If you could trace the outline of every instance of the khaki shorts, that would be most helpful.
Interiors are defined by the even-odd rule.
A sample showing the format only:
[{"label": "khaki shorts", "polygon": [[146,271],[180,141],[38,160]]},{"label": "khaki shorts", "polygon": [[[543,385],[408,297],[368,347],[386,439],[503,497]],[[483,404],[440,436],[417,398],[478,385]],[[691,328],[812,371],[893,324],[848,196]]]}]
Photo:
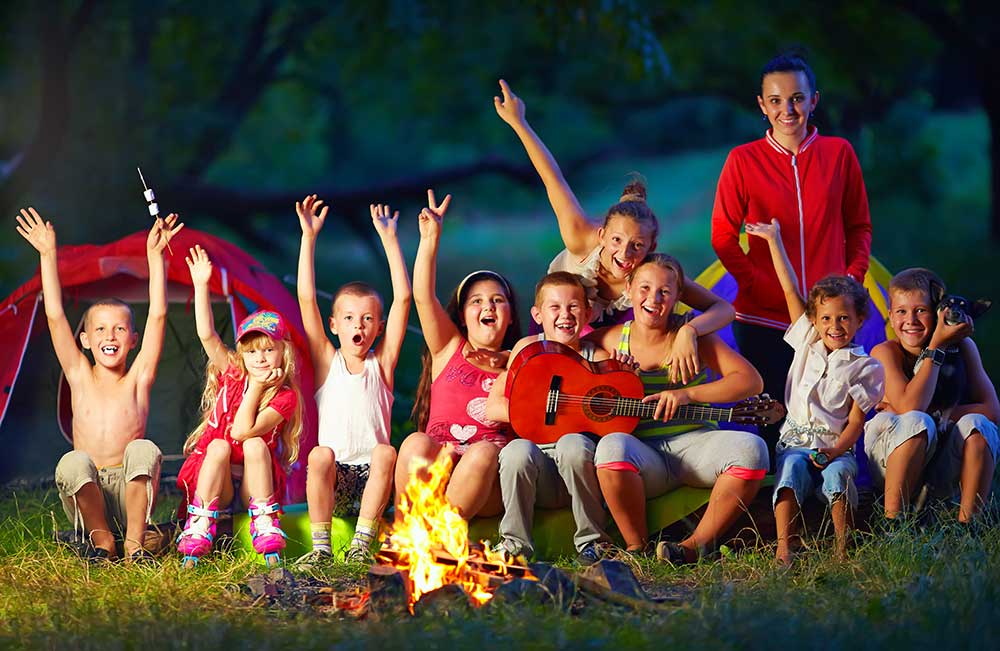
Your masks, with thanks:
[{"label": "khaki shorts", "polygon": [[930,461],[937,447],[938,436],[935,422],[928,414],[918,411],[911,411],[899,414],[889,411],[881,411],[864,425],[864,447],[868,460],[868,469],[873,485],[880,490],[884,487],[886,469],[889,457],[900,445],[915,437],[926,434],[927,442],[925,453],[925,467]]},{"label": "khaki shorts", "polygon": [[152,510],[153,487],[158,486],[162,454],[158,447],[149,440],[138,439],[129,443],[126,447],[121,465],[98,468],[87,453],[77,450],[71,451],[63,456],[56,467],[55,482],[66,514],[75,527],[82,527],[82,518],[77,507],[76,495],[88,482],[93,482],[101,488],[105,502],[105,510],[109,525],[121,532],[125,531],[127,522],[125,496],[127,482],[145,475],[147,487],[147,524]]}]

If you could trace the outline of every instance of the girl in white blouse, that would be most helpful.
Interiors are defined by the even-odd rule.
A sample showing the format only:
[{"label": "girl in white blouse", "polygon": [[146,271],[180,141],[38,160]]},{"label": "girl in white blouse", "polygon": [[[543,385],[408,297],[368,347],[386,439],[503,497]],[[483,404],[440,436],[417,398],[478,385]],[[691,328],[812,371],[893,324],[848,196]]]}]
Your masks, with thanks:
[{"label": "girl in white blouse", "polygon": [[884,370],[878,361],[868,356],[862,347],[853,343],[853,338],[867,315],[869,298],[867,292],[859,282],[848,276],[829,275],[816,283],[805,301],[798,292],[796,278],[783,247],[777,219],[770,223],[746,224],[747,233],[767,240],[792,321],[783,338],[795,351],[786,384],[785,396],[787,415],[777,444],[776,481],[773,500],[778,540],[776,558],[782,565],[792,562],[790,538],[796,536],[795,525],[802,501],[814,490],[830,504],[835,531],[837,557],[844,558],[851,516],[857,504],[855,481],[858,469],[852,450],[863,431],[865,414],[881,400],[884,392]]}]

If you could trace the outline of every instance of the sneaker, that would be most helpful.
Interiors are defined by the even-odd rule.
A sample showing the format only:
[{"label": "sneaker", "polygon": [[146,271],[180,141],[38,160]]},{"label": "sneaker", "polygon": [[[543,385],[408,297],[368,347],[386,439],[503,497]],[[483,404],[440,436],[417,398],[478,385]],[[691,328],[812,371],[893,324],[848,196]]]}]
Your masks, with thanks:
[{"label": "sneaker", "polygon": [[692,562],[687,559],[686,550],[679,544],[665,541],[661,541],[656,546],[656,556],[659,560],[667,562],[675,566],[689,564]]},{"label": "sneaker", "polygon": [[490,548],[490,552],[494,555],[500,555],[502,562],[509,565],[527,565],[527,559],[521,545],[509,539],[504,538]]},{"label": "sneaker", "polygon": [[323,549],[315,549],[299,557],[294,564],[295,569],[305,571],[311,570],[315,568],[332,563],[333,557],[331,552]]},{"label": "sneaker", "polygon": [[647,542],[643,547],[636,549],[623,549],[622,552],[625,556],[635,560],[641,560],[656,559],[656,543],[652,542]]},{"label": "sneaker", "polygon": [[607,556],[609,549],[607,543],[591,542],[586,545],[579,553],[576,558],[576,563],[581,566],[586,567],[593,565]]},{"label": "sneaker", "polygon": [[94,545],[88,542],[79,546],[76,550],[82,559],[93,565],[101,565],[108,564],[118,559],[112,555],[111,551]]},{"label": "sneaker", "polygon": [[369,549],[370,548],[351,545],[345,552],[344,560],[348,563],[366,563],[371,562],[374,558]]}]

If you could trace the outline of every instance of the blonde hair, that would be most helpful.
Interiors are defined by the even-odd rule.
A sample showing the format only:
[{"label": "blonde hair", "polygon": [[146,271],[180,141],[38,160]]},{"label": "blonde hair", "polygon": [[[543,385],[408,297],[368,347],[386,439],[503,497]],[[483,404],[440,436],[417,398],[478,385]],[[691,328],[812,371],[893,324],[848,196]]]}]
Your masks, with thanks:
[{"label": "blonde hair", "polygon": [[[286,337],[281,340],[284,345],[282,365],[282,381],[280,385],[271,386],[266,389],[259,400],[257,411],[258,415],[267,408],[279,391],[288,387],[295,393],[296,403],[294,411],[283,425],[281,439],[281,461],[283,466],[287,467],[298,459],[299,440],[303,427],[303,406],[295,350],[290,338]],[[220,387],[220,379],[227,369],[220,369],[210,362],[206,368],[206,382],[200,405],[202,416],[201,422],[190,434],[185,442],[183,451],[186,455],[192,452],[206,429],[208,420],[214,410]],[[235,351],[228,351],[228,366],[236,368],[240,381],[247,377],[247,371],[243,359],[243,352],[256,350],[277,340],[262,332],[251,332],[238,341]]]}]

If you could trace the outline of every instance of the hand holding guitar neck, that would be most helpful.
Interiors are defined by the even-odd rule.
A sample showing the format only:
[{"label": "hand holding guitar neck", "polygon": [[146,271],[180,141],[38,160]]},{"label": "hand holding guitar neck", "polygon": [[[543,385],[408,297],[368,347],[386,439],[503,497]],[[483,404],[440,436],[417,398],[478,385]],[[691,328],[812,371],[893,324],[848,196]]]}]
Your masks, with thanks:
[{"label": "hand holding guitar neck", "polygon": [[[613,359],[594,363],[588,362],[567,346],[551,341],[541,341],[526,345],[510,363],[505,391],[509,399],[511,426],[519,436],[537,443],[550,443],[571,432],[591,432],[600,436],[613,432],[632,432],[641,420],[654,418],[658,402],[645,402],[642,381],[630,368]],[[693,404],[678,405],[674,418],[683,421],[719,421],[760,425],[775,423],[784,416],[785,411],[782,405],[765,394],[728,407]]]}]

